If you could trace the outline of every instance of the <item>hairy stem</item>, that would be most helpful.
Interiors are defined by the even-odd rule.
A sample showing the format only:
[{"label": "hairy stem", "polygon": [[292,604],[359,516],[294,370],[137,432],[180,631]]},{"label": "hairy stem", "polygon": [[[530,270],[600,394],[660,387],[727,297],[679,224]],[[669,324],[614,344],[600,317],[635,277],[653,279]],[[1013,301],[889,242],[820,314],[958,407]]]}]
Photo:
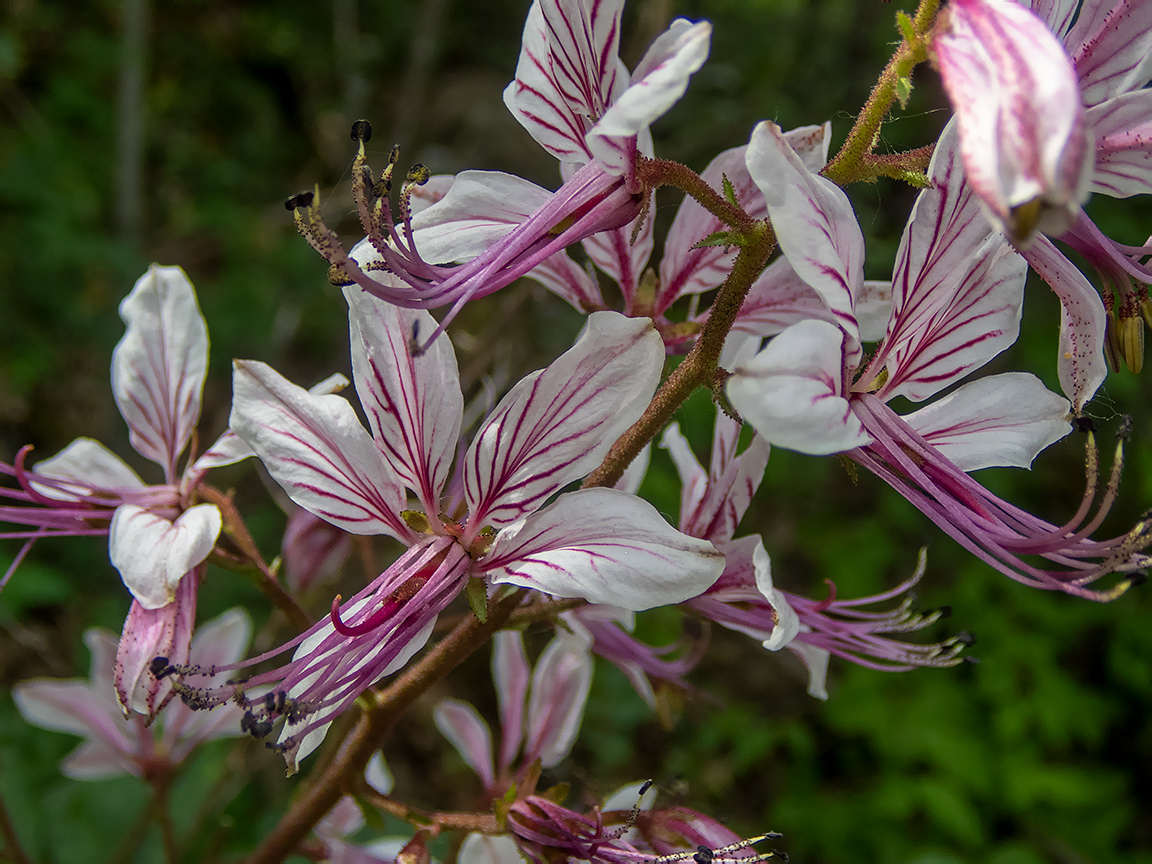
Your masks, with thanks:
[{"label": "hairy stem", "polygon": [[721,288],[702,332],[688,355],[665,381],[640,419],[627,430],[613,446],[599,467],[584,480],[584,488],[614,485],[643,447],[655,437],[697,387],[712,385],[723,345],[751,285],[763,269],[775,245],[775,234],[767,220],[753,222],[745,235],[745,242],[741,247],[730,273]]},{"label": "hairy stem", "polygon": [[868,171],[872,166],[866,164],[866,157],[871,155],[878,139],[878,133],[893,103],[897,99],[901,80],[909,77],[914,66],[927,59],[928,51],[926,36],[934,24],[940,0],[922,0],[912,21],[912,42],[905,38],[887,64],[859,115],[847,139],[834,159],[825,168],[821,173],[839,185],[865,180],[875,179],[877,175]]}]

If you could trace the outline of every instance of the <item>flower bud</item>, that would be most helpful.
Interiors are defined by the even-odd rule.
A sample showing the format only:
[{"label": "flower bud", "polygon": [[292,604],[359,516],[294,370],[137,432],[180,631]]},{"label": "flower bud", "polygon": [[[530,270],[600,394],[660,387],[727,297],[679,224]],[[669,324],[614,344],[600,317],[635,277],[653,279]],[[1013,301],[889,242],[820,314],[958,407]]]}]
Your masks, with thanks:
[{"label": "flower bud", "polygon": [[959,124],[961,153],[966,175],[994,223],[1019,247],[1026,246],[1036,230],[1059,235],[1070,225],[1088,194],[1094,156],[1076,72],[1062,45],[1039,18],[1013,0],[951,0],[933,44],[935,60]]}]

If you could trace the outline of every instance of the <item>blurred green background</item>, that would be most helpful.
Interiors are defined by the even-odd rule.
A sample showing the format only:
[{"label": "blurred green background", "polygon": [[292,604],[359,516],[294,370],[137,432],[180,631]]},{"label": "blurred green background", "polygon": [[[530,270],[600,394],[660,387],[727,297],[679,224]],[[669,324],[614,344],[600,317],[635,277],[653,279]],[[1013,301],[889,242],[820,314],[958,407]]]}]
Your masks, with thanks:
[{"label": "blurred green background", "polygon": [[[326,218],[351,242],[357,233],[348,182],[350,120],[368,116],[377,130],[370,148],[381,165],[393,140],[438,174],[471,168],[507,170],[554,187],[555,165],[506,113],[499,97],[515,67],[526,1],[384,0],[279,3],[8,0],[0,24],[0,459],[31,441],[44,456],[84,433],[128,455],[127,434],[110,397],[107,361],[122,330],[116,306],[150,261],[182,265],[196,284],[213,341],[201,435],[214,438],[227,421],[230,358],[258,357],[303,384],[348,368],[344,306],[325,278],[326,266],[295,233],[281,203],[287,193],[320,183]],[[918,593],[924,606],[952,605],[954,617],[927,635],[943,639],[947,626],[975,631],[980,665],[885,675],[833,660],[827,704],[808,698],[799,664],[734,634],[714,632],[712,650],[694,679],[710,693],[689,700],[674,728],[663,728],[610,666],[599,670],[579,749],[554,775],[596,794],[647,776],[744,834],[778,829],[794,862],[1139,864],[1152,861],[1152,606],[1144,589],[1106,607],[1026,589],[974,562],[880,482],[864,474],[855,485],[837,463],[777,451],[742,532],[763,534],[779,586],[820,596],[829,577],[844,597],[871,593],[908,575],[921,545],[929,544],[929,574]],[[0,596],[0,792],[34,861],[159,861],[147,786],[130,779],[72,784],[55,767],[77,739],[25,726],[5,691],[24,677],[86,675],[82,630],[95,623],[118,631],[129,603],[101,540],[42,543]],[[718,150],[743,143],[758,119],[790,126],[831,120],[838,146],[893,45],[895,11],[910,2],[762,0],[648,1],[626,9],[622,55],[631,67],[674,14],[709,19],[716,25],[711,58],[679,105],[654,130],[659,153],[701,170]],[[253,848],[301,781],[282,779],[280,759],[250,741],[211,744],[188,765],[173,791],[176,829],[189,861],[235,856]],[[568,346],[581,321],[564,303],[523,284],[470,307],[454,331],[466,386],[500,365],[514,376],[544,364]],[[402,796],[435,807],[468,807],[477,792],[463,764],[445,750],[429,719],[432,699],[452,691],[491,711],[494,703],[482,655],[412,712],[386,751]],[[1103,530],[1125,531],[1152,500],[1147,382],[1124,372],[1111,377],[1092,408],[1107,434],[1130,412],[1136,429],[1120,501]],[[1083,443],[1073,436],[1043,454],[1031,472],[985,471],[980,479],[1013,501],[1058,522],[1074,511],[1083,486]],[[885,279],[913,196],[908,189],[886,182],[850,191],[869,240],[868,277]],[[1053,387],[1057,305],[1040,285],[1028,293],[1023,340],[989,368],[1033,370]],[[922,69],[912,104],[886,127],[882,150],[916,146],[931,140],[946,119],[934,75]],[[267,557],[275,555],[284,520],[251,465],[217,477],[218,486],[236,486]],[[240,602],[266,620],[262,596],[235,575],[213,571],[201,593],[201,620]],[[1144,202],[1100,201],[1091,210],[1118,240],[1143,242],[1152,212]],[[678,493],[669,460],[658,452],[644,492],[674,518]],[[712,408],[696,397],[680,419],[701,454],[706,452]],[[665,641],[679,632],[675,616],[653,613],[640,622],[643,634]],[[660,197],[657,227],[669,223],[677,200]],[[284,630],[262,633],[264,648]]]}]

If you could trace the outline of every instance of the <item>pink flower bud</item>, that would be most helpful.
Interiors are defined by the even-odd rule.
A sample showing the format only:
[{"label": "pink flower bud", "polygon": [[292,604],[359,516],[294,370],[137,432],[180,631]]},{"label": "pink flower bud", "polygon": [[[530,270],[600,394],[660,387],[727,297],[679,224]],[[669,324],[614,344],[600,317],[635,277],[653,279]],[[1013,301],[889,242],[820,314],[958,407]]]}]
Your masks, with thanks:
[{"label": "pink flower bud", "polygon": [[1036,229],[1058,234],[1070,225],[1088,194],[1094,156],[1076,72],[1062,45],[1039,18],[1013,0],[952,0],[933,43],[936,63],[959,123],[961,153],[967,177],[995,224],[1019,246],[1026,246]]}]

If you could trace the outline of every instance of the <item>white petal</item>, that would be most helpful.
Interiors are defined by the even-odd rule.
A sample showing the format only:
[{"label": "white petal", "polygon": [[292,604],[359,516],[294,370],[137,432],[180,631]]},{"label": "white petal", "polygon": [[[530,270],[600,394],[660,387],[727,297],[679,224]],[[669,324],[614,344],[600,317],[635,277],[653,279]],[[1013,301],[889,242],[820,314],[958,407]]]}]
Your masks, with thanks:
[{"label": "white petal", "polygon": [[800,630],[800,622],[798,616],[781,593],[774,588],[771,576],[770,558],[759,539],[753,551],[753,563],[756,587],[771,605],[776,615],[776,621],[769,638],[763,641],[763,646],[770,650],[778,650],[791,644]]},{"label": "white petal", "polygon": [[527,740],[525,746],[526,757],[540,758],[543,768],[553,768],[568,755],[574,744],[582,722],[592,679],[593,665],[590,649],[591,640],[587,633],[559,631],[540,656],[534,671],[527,715]]},{"label": "white petal", "polygon": [[500,712],[501,744],[499,758],[501,769],[510,766],[520,748],[524,733],[524,716],[530,677],[530,672],[521,634],[517,631],[503,630],[494,636],[491,667]]},{"label": "white petal", "polygon": [[438,326],[435,320],[427,311],[403,309],[373,297],[354,285],[344,290],[350,307],[350,331],[353,372],[357,390],[376,444],[397,477],[419,497],[426,510],[435,513],[440,507],[439,497],[456,455],[463,412],[463,402],[455,353],[447,334],[442,332],[422,354],[413,354],[413,342],[425,340]]},{"label": "white petal", "polygon": [[633,137],[646,130],[651,123],[668,111],[685,92],[691,75],[701,68],[708,56],[712,28],[710,22],[702,21],[694,24],[686,19],[676,19],[653,43],[633,73],[631,84],[613,103],[587,135],[587,145],[597,160],[611,173],[622,174],[630,170],[636,148],[629,143]]},{"label": "white petal", "polygon": [[443,699],[434,707],[433,716],[436,727],[449,741],[468,765],[478,776],[486,788],[492,786],[494,778],[492,739],[489,727],[471,704],[455,699]]},{"label": "white petal", "polygon": [[810,171],[785,138],[779,126],[763,121],[754,130],[746,156],[748,170],[764,195],[780,247],[799,276],[821,295],[839,324],[850,337],[849,353],[855,352],[859,338],[854,308],[863,280],[863,238],[853,210],[846,196],[834,183]]},{"label": "white petal", "polygon": [[838,327],[823,321],[804,321],[792,326],[776,337],[749,363],[736,369],[727,384],[727,393],[733,404],[749,424],[771,444],[813,455],[828,455],[868,444],[871,440],[843,396],[841,342],[845,337]]},{"label": "white petal", "polygon": [[190,439],[200,413],[202,392],[208,361],[208,334],[192,285],[181,268],[153,265],[120,305],[120,315],[127,325],[127,331],[114,350],[112,361],[112,382],[115,399],[130,428],[130,441],[138,452],[164,467],[168,483],[176,479],[176,460]]},{"label": "white petal", "polygon": [[1039,452],[1071,431],[1069,402],[1046,388],[1038,378],[1028,373],[1006,373],[985,377],[965,385],[947,396],[903,418],[914,429],[964,472],[992,466],[1029,467]]},{"label": "white petal", "polygon": [[520,864],[524,861],[514,840],[509,836],[490,836],[471,832],[464,841],[457,857],[458,864]]},{"label": "white petal", "polygon": [[34,467],[35,472],[44,476],[74,481],[74,485],[51,486],[33,482],[33,488],[40,494],[59,500],[70,500],[74,497],[68,492],[83,496],[103,491],[142,489],[145,484],[135,472],[118,456],[94,439],[81,437],[75,440],[56,455],[38,462]]},{"label": "white petal", "polygon": [[557,597],[581,597],[593,603],[619,606],[636,611],[680,602],[703,593],[723,571],[723,557],[711,544],[675,531],[648,502],[611,489],[593,488],[562,495],[554,504],[502,530],[479,566],[496,582],[534,588]]},{"label": "white petal", "polygon": [[547,203],[552,193],[537,185],[514,175],[493,171],[470,171],[461,172],[443,199],[423,211],[412,220],[416,250],[426,262],[436,264],[467,261],[482,253]]},{"label": "white petal", "polygon": [[188,571],[205,560],[211,552],[222,528],[222,516],[215,504],[200,504],[187,510],[172,522],[135,505],[123,505],[116,510],[110,526],[109,552],[112,563],[120,573],[126,587],[145,609],[154,610],[166,605],[174,600],[176,587]]},{"label": "white petal", "polygon": [[830,656],[828,651],[800,641],[793,641],[788,646],[801,660],[809,672],[809,682],[807,691],[810,696],[826,701],[829,697],[826,687],[827,681],[827,673]]},{"label": "white petal", "polygon": [[235,361],[234,396],[230,425],[257,453],[273,477],[297,504],[348,532],[358,534],[387,534],[402,540],[411,533],[398,515],[408,504],[403,485],[389,472],[375,443],[360,424],[350,403],[336,395],[314,395],[287,381],[265,364],[252,361]]},{"label": "white petal", "polygon": [[664,344],[649,319],[628,318],[614,312],[593,312],[577,344],[548,367],[521,380],[501,402],[477,434],[464,460],[464,484],[472,525],[505,526],[538,508],[546,499],[572,480],[582,477],[598,464],[618,437],[643,413],[658,383],[664,359]]}]

